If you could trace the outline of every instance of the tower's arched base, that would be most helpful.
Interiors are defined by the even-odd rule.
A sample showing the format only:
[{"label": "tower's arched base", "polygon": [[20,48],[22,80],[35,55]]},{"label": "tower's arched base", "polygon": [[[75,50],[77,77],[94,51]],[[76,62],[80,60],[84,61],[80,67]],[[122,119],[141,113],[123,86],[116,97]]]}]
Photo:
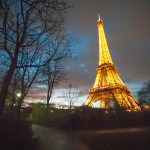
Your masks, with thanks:
[{"label": "tower's arched base", "polygon": [[132,96],[130,91],[129,90],[129,89],[124,86],[120,85],[122,86],[117,85],[116,87],[114,86],[113,88],[113,86],[101,89],[97,88],[94,88],[90,89],[89,96],[84,104],[84,105],[91,106],[92,106],[93,103],[98,102],[100,103],[100,108],[108,109],[112,104],[116,102],[122,107],[127,108],[125,109],[133,111],[138,110],[140,110],[140,107],[136,99]]}]

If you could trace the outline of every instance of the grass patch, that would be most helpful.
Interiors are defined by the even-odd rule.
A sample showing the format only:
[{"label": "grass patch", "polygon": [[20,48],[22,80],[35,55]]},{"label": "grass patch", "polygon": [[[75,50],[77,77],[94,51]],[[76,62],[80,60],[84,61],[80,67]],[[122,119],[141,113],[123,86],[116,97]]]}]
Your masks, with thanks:
[{"label": "grass patch", "polygon": [[124,133],[110,134],[92,135],[87,135],[79,136],[79,139],[85,144],[92,150],[150,150],[150,131],[143,131],[145,132],[131,133]]}]

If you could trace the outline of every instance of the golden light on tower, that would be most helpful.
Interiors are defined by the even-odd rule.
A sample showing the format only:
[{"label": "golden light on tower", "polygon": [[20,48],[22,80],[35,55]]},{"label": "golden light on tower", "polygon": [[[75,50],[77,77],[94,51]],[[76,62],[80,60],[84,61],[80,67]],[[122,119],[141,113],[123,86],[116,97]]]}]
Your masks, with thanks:
[{"label": "golden light on tower", "polygon": [[141,109],[138,102],[137,101],[131,94],[130,89],[125,86],[124,85],[117,72],[117,69],[114,65],[111,58],[107,43],[103,26],[103,22],[100,17],[100,13],[98,16],[97,27],[98,25],[99,44],[99,66],[97,69],[97,74],[95,82],[93,88],[89,89],[89,95],[84,105],[92,106],[93,103],[98,102],[100,103],[100,108],[104,108],[107,109],[111,103],[116,102],[122,107],[124,107],[129,111],[135,110],[139,110]]}]

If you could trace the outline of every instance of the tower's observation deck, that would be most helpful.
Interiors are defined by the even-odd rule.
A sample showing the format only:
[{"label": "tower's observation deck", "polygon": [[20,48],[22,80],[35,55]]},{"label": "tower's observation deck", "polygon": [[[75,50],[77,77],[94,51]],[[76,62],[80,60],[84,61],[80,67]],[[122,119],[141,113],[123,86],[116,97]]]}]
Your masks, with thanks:
[{"label": "tower's observation deck", "polygon": [[137,101],[131,94],[130,89],[125,86],[124,85],[117,72],[117,69],[114,65],[111,58],[107,43],[103,26],[103,22],[100,17],[100,14],[97,22],[99,38],[99,66],[97,69],[97,74],[95,82],[93,88],[89,89],[89,96],[84,105],[87,105],[92,106],[93,103],[98,102],[100,103],[100,107],[105,109],[109,107],[113,102],[117,102],[120,106],[124,107],[129,110],[140,110],[140,107]]}]

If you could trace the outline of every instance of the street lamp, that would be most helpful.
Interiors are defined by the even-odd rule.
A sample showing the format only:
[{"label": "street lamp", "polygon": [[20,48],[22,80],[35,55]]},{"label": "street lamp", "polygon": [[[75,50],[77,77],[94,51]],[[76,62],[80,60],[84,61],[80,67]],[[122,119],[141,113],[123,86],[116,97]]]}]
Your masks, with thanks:
[{"label": "street lamp", "polygon": [[18,92],[17,95],[18,98],[22,97],[21,96],[21,92]]},{"label": "street lamp", "polygon": [[17,104],[18,102],[17,107],[17,118],[19,119],[20,118],[20,114],[21,104],[21,95],[22,97],[21,91],[18,91],[16,94],[16,96],[18,100]]}]

